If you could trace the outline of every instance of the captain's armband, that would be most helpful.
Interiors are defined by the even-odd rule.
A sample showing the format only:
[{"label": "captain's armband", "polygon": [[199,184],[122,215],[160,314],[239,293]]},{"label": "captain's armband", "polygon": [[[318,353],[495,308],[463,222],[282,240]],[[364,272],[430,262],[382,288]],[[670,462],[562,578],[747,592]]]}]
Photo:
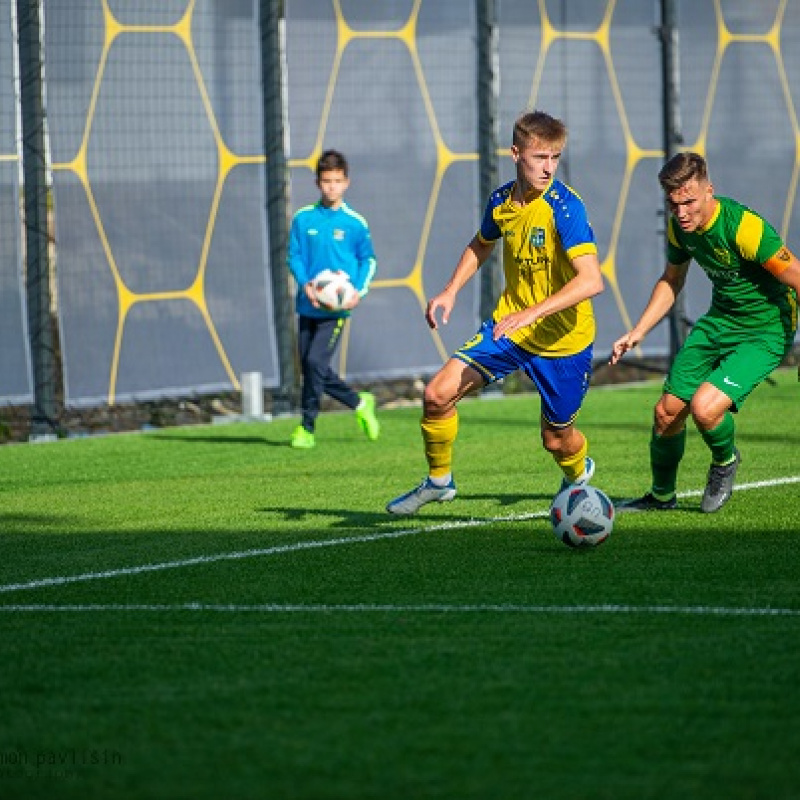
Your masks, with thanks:
[{"label": "captain's armband", "polygon": [[794,260],[794,257],[787,247],[784,246],[779,249],[777,253],[767,260],[762,266],[773,275],[778,276],[791,266]]}]

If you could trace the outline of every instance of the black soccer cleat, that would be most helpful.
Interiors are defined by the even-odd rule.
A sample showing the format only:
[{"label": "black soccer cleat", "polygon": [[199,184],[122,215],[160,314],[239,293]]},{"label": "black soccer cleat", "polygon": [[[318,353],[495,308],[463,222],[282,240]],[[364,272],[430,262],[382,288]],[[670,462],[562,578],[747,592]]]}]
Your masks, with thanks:
[{"label": "black soccer cleat", "polygon": [[664,501],[655,498],[651,491],[639,498],[622,502],[617,504],[617,510],[621,512],[628,511],[659,511],[674,510],[677,506],[677,500],[676,496]]},{"label": "black soccer cleat", "polygon": [[712,464],[709,469],[707,483],[701,503],[701,511],[705,513],[715,513],[732,497],[735,476],[741,459],[738,449],[734,449],[734,461],[728,465],[720,466]]}]

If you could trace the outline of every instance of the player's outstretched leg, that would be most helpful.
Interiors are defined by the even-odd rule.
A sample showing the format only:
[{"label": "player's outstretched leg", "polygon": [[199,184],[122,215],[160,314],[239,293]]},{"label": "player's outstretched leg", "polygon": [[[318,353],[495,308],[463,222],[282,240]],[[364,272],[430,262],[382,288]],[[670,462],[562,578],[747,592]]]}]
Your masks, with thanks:
[{"label": "player's outstretched leg", "polygon": [[452,476],[447,484],[440,486],[434,483],[430,477],[426,477],[419,485],[412,490],[394,499],[387,504],[386,509],[389,513],[400,515],[408,515],[415,514],[422,506],[432,502],[449,502],[455,498],[457,491]]},{"label": "player's outstretched leg", "polygon": [[685,450],[686,430],[684,426],[678,433],[668,436],[659,434],[653,429],[651,433],[650,448],[650,462],[652,478],[651,490],[641,497],[617,504],[617,511],[668,511],[677,508],[676,486],[678,469]]},{"label": "player's outstretched leg", "polygon": [[701,503],[701,511],[705,513],[713,513],[719,510],[732,497],[735,476],[741,459],[738,449],[735,449],[733,461],[725,465],[718,465],[712,464],[709,469],[707,483]]}]

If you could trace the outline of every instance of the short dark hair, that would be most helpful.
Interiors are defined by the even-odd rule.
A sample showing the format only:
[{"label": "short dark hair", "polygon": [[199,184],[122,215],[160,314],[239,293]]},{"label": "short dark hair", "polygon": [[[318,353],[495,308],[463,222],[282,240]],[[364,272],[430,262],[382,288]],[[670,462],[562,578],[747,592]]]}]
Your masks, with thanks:
[{"label": "short dark hair", "polygon": [[567,127],[563,122],[542,111],[535,110],[524,113],[518,117],[514,125],[513,134],[513,144],[519,148],[535,138],[547,143],[563,146],[567,138]]},{"label": "short dark hair", "polygon": [[330,149],[323,152],[317,161],[316,170],[316,175],[318,179],[322,173],[337,170],[342,171],[347,178],[348,174],[348,164],[347,160],[343,154],[336,150]]},{"label": "short dark hair", "polygon": [[670,194],[694,179],[699,182],[708,180],[708,170],[706,160],[696,152],[687,151],[676,154],[662,167],[658,174],[659,181],[665,193]]}]

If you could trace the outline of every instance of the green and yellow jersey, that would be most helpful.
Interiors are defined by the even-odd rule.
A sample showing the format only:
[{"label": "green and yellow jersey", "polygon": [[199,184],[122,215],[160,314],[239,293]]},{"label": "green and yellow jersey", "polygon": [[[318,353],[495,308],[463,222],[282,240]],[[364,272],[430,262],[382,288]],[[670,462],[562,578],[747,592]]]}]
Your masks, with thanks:
[{"label": "green and yellow jersey", "polygon": [[[505,284],[493,316],[495,322],[510,314],[540,303],[560,289],[576,275],[570,259],[598,251],[583,201],[570,187],[558,180],[553,180],[547,190],[538,198],[522,206],[511,201],[514,180],[494,191],[489,199],[478,234],[480,241],[488,243],[503,239],[503,264]],[[573,307],[549,316],[510,334],[509,338],[527,351],[550,357],[572,355],[581,352],[595,340],[595,322],[591,301],[587,299]]]},{"label": "green and yellow jersey", "polygon": [[734,328],[764,331],[769,328],[791,333],[797,328],[797,298],[793,290],[778,280],[764,265],[784,247],[781,237],[767,221],[741,203],[727,197],[715,197],[718,202],[714,215],[705,227],[694,232],[684,232],[674,218],[670,217],[668,228],[667,258],[670,264],[681,265],[694,259],[708,276],[712,284],[712,301],[707,316],[727,321]]}]

